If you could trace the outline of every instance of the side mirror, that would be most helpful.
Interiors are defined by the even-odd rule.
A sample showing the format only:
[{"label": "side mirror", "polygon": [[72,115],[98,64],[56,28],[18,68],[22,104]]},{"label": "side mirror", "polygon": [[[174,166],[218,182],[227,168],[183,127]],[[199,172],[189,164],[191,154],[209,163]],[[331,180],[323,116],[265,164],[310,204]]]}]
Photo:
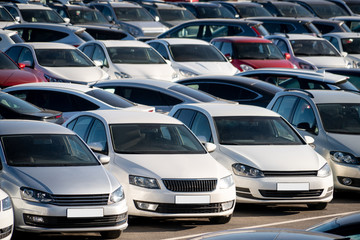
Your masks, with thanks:
[{"label": "side mirror", "polygon": [[15,19],[16,21],[20,23],[21,21],[20,16],[16,16]]},{"label": "side mirror", "polygon": [[64,18],[64,22],[67,24],[70,23],[70,18]]},{"label": "side mirror", "polygon": [[165,58],[166,63],[171,66],[172,64],[170,60],[166,59]]},{"label": "side mirror", "polygon": [[214,152],[216,148],[216,145],[212,143],[208,142],[204,143],[203,143],[206,149],[209,153]]},{"label": "side mirror", "polygon": [[230,54],[225,54],[225,56],[228,60],[230,63],[232,60],[232,58]]},{"label": "side mirror", "polygon": [[112,16],[108,16],[106,17],[109,22],[112,22],[113,21],[113,17]]},{"label": "side mirror", "polygon": [[18,65],[20,69],[24,69],[25,68],[25,64],[23,63],[18,63]]},{"label": "side mirror", "polygon": [[156,22],[159,22],[160,20],[159,16],[155,16],[154,18]]},{"label": "side mirror", "polygon": [[284,53],[284,56],[286,60],[289,60],[291,57],[292,56],[288,53]]},{"label": "side mirror", "polygon": [[313,137],[309,136],[304,136],[305,141],[310,145],[314,143],[315,141]]},{"label": "side mirror", "polygon": [[346,52],[341,52],[341,56],[343,57],[347,57],[348,55],[348,53]]},{"label": "side mirror", "polygon": [[100,162],[104,165],[109,163],[110,161],[110,157],[109,156],[99,155],[98,154],[98,158]]},{"label": "side mirror", "polygon": [[94,60],[95,66],[99,67],[103,67],[103,62],[100,60]]},{"label": "side mirror", "polygon": [[91,149],[95,152],[103,152],[104,150],[104,146],[99,142],[91,142],[93,143],[89,143],[88,145],[90,148]]},{"label": "side mirror", "polygon": [[33,67],[30,61],[22,61],[24,62],[19,62],[18,64],[20,68],[20,64],[21,66],[22,64],[23,68],[28,67],[32,68]]}]

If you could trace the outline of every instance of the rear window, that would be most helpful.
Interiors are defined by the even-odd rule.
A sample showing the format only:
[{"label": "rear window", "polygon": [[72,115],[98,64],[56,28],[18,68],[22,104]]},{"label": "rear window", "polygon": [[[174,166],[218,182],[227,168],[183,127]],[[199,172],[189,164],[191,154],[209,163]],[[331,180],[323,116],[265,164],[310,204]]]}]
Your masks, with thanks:
[{"label": "rear window", "polygon": [[168,88],[174,91],[179,92],[188,96],[190,96],[202,102],[212,102],[217,100],[218,99],[214,97],[205,93],[201,92],[203,94],[199,94],[198,91],[188,87],[179,85],[178,85]]},{"label": "rear window", "polygon": [[134,106],[137,105],[115,94],[108,92],[104,90],[98,89],[94,89],[96,90],[92,90],[86,93],[87,94],[100,100],[112,106],[121,108],[125,108]]},{"label": "rear window", "polygon": [[94,40],[94,39],[90,34],[85,31],[79,31],[74,33],[83,40],[87,42],[88,41]]}]

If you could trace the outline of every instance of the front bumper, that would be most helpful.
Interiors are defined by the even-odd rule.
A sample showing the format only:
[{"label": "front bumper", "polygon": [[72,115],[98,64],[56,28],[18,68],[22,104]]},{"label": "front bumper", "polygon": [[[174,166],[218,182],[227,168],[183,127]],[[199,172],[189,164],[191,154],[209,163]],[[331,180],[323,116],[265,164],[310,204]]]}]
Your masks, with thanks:
[{"label": "front bumper", "polygon": [[12,236],[13,228],[14,224],[13,213],[13,209],[11,209],[4,211],[0,211],[0,239],[3,240],[10,240]]},{"label": "front bumper", "polygon": [[331,168],[333,172],[334,180],[334,185],[335,189],[341,190],[356,191],[360,191],[360,165],[354,165],[337,163],[331,160],[330,163]]}]

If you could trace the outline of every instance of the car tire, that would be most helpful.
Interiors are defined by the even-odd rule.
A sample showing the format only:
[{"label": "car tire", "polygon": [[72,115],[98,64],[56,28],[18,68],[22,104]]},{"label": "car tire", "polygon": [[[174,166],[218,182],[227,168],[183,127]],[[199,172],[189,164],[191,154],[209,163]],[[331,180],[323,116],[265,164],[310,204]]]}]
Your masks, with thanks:
[{"label": "car tire", "polygon": [[308,208],[311,210],[323,210],[327,207],[327,203],[315,203],[313,204],[307,204]]},{"label": "car tire", "polygon": [[103,239],[115,239],[119,237],[120,237],[121,233],[121,230],[115,230],[111,231],[106,231],[100,232],[101,235]]},{"label": "car tire", "polygon": [[228,215],[230,216],[221,216],[209,218],[211,224],[225,224],[229,222],[231,220],[232,216],[233,215]]}]

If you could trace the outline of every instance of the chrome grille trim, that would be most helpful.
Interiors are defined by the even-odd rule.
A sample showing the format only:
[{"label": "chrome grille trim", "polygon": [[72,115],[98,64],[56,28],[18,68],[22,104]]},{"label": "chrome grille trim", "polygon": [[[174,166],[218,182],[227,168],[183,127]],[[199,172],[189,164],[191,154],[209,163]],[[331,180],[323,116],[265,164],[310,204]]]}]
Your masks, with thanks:
[{"label": "chrome grille trim", "polygon": [[217,183],[217,179],[162,179],[163,182],[166,188],[171,191],[176,192],[210,192],[215,190],[216,188]]}]

